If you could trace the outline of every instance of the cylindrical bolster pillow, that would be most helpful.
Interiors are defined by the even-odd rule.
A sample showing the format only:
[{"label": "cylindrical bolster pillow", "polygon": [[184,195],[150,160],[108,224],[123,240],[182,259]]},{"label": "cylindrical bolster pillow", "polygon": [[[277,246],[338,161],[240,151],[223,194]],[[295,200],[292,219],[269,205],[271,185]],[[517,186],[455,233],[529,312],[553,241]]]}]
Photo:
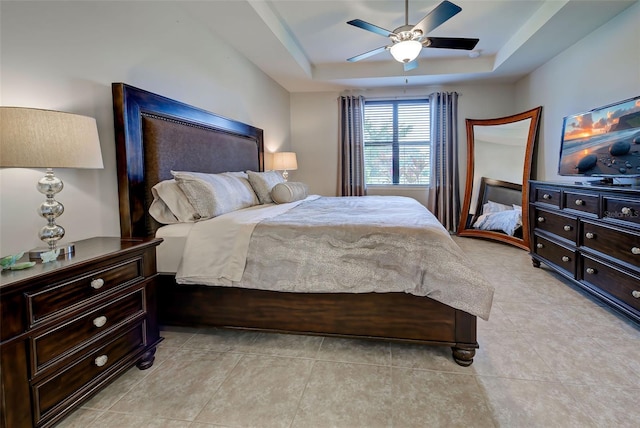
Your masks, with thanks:
[{"label": "cylindrical bolster pillow", "polygon": [[283,182],[275,185],[271,191],[271,197],[274,202],[278,204],[292,202],[304,199],[308,196],[308,186],[301,182]]}]

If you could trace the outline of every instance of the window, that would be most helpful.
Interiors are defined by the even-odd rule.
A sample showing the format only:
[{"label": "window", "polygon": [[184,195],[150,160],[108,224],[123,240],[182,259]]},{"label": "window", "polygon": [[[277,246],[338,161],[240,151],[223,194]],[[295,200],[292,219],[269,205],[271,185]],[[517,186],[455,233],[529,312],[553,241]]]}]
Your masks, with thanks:
[{"label": "window", "polygon": [[428,100],[394,100],[390,101],[365,101],[364,143],[365,183],[369,185],[429,185],[430,171],[430,112]]}]

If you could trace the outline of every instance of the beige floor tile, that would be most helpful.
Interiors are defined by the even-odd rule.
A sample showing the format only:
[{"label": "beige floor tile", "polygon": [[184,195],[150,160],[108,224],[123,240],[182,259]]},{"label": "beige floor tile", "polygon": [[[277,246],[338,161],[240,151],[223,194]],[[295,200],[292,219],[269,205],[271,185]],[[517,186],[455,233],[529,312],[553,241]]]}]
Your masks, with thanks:
[{"label": "beige floor tile", "polygon": [[475,376],[440,372],[394,368],[392,374],[393,389],[392,396],[392,423],[394,427],[473,427],[477,428],[497,426],[494,420],[483,392],[477,381]]},{"label": "beige floor tile", "polygon": [[161,326],[161,336],[165,339],[161,342],[160,346],[169,347],[179,347],[183,344],[196,333],[201,330],[194,328],[185,327],[167,326]]},{"label": "beige floor tile", "polygon": [[290,427],[313,365],[313,360],[251,355],[246,355],[237,364],[227,379],[196,418],[197,421],[231,426],[254,427]]},{"label": "beige floor tile", "polygon": [[583,412],[576,401],[562,384],[557,382],[544,382],[479,376],[478,380],[482,387],[485,396],[489,404],[493,416],[500,427],[553,428],[557,427],[568,428],[589,428],[597,426],[592,419]]},{"label": "beige floor tile", "polygon": [[305,390],[293,423],[291,428],[327,427],[364,428],[387,427],[391,426],[391,368],[382,366],[352,364],[317,361],[314,365],[311,376]]},{"label": "beige floor tile", "polygon": [[173,418],[192,421],[204,407],[226,378],[241,357],[237,354],[219,353],[208,351],[182,349],[162,364],[162,370],[158,370],[144,379],[118,401],[110,410],[118,412],[129,413],[147,417]]},{"label": "beige floor tile", "polygon": [[480,339],[485,331],[517,331],[517,327],[515,325],[506,315],[500,307],[500,303],[494,299],[488,322],[478,318],[477,321],[477,328],[478,336]]},{"label": "beige floor tile", "polygon": [[637,399],[640,395],[640,389],[607,387],[596,385],[588,386],[570,386],[570,392],[579,404],[582,410],[594,420],[599,427],[635,428],[640,425],[640,406]]},{"label": "beige floor tile", "polygon": [[307,358],[315,358],[324,339],[319,336],[311,336],[288,334],[266,333],[259,333],[255,335],[255,340],[251,342],[251,346],[244,349],[245,352],[272,355]]},{"label": "beige floor tile", "polygon": [[213,328],[211,329],[204,329],[200,330],[191,336],[188,340],[183,343],[182,347],[192,349],[204,349],[219,352],[243,352],[252,349],[252,345],[256,338],[260,333],[242,330]]},{"label": "beige floor tile", "polygon": [[96,419],[92,425],[93,427],[100,428],[189,428],[191,423],[188,421],[165,419],[165,418],[141,416],[141,415],[124,414],[112,412],[106,412]]},{"label": "beige floor tile", "polygon": [[349,362],[366,364],[391,365],[391,351],[389,342],[361,340],[355,339],[333,338],[325,338],[318,353],[317,358],[321,360],[344,362]]},{"label": "beige floor tile", "polygon": [[518,331],[523,332],[539,334],[558,334],[563,333],[567,335],[575,335],[579,328],[569,315],[566,308],[559,304],[537,303],[509,302],[499,302],[500,307],[504,313],[516,327]]},{"label": "beige floor tile", "polygon": [[91,426],[95,426],[94,421],[103,413],[102,411],[80,408],[75,411],[68,416],[57,425],[56,424],[56,428],[85,428]]},{"label": "beige floor tile", "polygon": [[451,347],[447,346],[433,346],[396,343],[391,343],[391,365],[395,367],[414,368],[419,369],[438,370],[446,372],[469,372],[469,368],[460,366],[453,360]]}]

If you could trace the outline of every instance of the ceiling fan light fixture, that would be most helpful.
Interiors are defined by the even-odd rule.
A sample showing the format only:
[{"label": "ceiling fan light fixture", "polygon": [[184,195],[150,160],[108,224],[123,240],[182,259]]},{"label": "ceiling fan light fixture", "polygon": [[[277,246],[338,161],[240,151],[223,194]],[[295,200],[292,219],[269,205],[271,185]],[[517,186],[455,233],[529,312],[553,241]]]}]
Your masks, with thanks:
[{"label": "ceiling fan light fixture", "polygon": [[422,44],[418,41],[414,40],[406,40],[397,43],[390,47],[390,51],[395,60],[402,63],[407,63],[412,61],[416,59],[420,52],[422,48]]}]

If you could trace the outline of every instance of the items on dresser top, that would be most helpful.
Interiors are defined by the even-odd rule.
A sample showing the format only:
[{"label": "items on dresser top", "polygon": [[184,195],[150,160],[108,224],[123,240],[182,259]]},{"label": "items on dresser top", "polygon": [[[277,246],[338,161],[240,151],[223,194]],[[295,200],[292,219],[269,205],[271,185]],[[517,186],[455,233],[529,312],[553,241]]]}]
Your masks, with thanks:
[{"label": "items on dresser top", "polygon": [[76,242],[76,257],[63,258],[45,264],[39,263],[27,270],[3,271],[0,277],[0,362],[2,366],[0,396],[0,428],[47,427],[57,423],[61,418],[134,364],[141,369],[149,368],[153,364],[156,347],[160,341],[155,304],[156,300],[156,259],[155,250],[161,239],[93,238]]},{"label": "items on dresser top", "polygon": [[640,322],[640,188],[630,187],[600,186],[530,181],[530,213],[532,252],[534,267],[544,263],[586,290],[597,296],[613,307]]}]

